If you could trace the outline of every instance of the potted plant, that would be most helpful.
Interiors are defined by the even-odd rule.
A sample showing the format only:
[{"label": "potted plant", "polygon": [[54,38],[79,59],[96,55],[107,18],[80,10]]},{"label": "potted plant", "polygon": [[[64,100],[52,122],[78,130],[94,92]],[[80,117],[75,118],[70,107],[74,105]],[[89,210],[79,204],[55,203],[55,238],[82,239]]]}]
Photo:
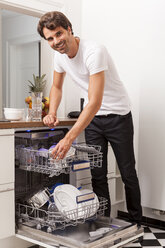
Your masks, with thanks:
[{"label": "potted plant", "polygon": [[40,76],[35,76],[33,73],[33,79],[34,83],[33,83],[29,80],[27,81],[31,84],[29,85],[28,85],[30,89],[30,92],[35,92],[33,93],[39,92],[43,92],[44,88],[46,84],[46,80],[44,80],[44,79],[46,75],[47,74],[43,74],[40,78]]},{"label": "potted plant", "polygon": [[46,84],[46,80],[44,79],[46,75],[47,74],[43,74],[40,78],[40,76],[35,76],[33,73],[33,83],[29,80],[27,81],[31,84],[29,86],[28,84],[31,93],[32,105],[32,120],[35,121],[40,121],[42,118],[42,103],[43,91]]}]

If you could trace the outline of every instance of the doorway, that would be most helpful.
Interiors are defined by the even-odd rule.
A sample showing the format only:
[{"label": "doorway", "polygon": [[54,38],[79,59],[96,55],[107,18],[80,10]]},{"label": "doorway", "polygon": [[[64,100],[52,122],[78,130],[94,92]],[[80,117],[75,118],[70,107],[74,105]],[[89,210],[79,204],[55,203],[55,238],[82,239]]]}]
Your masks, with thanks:
[{"label": "doorway", "polygon": [[7,88],[6,93],[6,104],[8,107],[21,108],[26,107],[25,103],[25,99],[29,94],[28,80],[33,81],[33,74],[38,75],[40,74],[40,42],[38,41],[32,41],[34,42],[29,42],[24,44],[20,44],[10,45],[9,48],[9,57],[8,66],[9,70],[8,75],[9,75]]}]

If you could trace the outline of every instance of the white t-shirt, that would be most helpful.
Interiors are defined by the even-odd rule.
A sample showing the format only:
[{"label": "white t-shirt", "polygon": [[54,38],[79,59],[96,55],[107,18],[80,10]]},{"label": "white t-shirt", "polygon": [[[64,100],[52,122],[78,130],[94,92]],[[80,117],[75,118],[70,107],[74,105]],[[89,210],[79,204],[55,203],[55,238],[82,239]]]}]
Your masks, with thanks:
[{"label": "white t-shirt", "polygon": [[68,73],[71,77],[81,88],[84,94],[84,98],[85,100],[84,105],[88,104],[88,94],[89,76],[99,72],[104,71],[105,75],[105,82],[103,98],[101,107],[99,111],[98,111],[96,115],[106,115],[111,113],[123,115],[127,114],[130,110],[130,102],[126,91],[123,84],[120,80],[113,62],[108,52],[104,46],[92,41],[80,40],[79,45],[78,52],[74,58],[70,58],[65,54],[61,54],[55,50],[54,61],[54,70],[60,73],[64,72]]}]

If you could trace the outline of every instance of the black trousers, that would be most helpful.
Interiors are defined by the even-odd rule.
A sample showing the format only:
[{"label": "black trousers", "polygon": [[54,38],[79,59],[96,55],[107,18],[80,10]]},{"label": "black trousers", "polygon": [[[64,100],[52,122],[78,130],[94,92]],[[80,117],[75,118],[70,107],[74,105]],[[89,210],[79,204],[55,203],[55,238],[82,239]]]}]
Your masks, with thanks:
[{"label": "black trousers", "polygon": [[91,123],[86,127],[85,132],[86,144],[101,145],[101,150],[103,154],[103,161],[102,168],[95,168],[91,170],[92,178],[92,183],[93,191],[99,196],[104,197],[108,199],[108,208],[105,213],[106,216],[110,216],[111,207],[110,200],[108,185],[107,176],[107,161],[108,143],[109,141],[114,152],[116,159],[121,175],[125,188],[127,208],[131,221],[134,221],[138,223],[141,221],[142,213],[141,200],[139,184],[136,172],[135,166],[135,162],[133,142],[133,126],[132,115],[130,111],[127,115],[120,115],[112,114],[105,116],[95,116]]}]

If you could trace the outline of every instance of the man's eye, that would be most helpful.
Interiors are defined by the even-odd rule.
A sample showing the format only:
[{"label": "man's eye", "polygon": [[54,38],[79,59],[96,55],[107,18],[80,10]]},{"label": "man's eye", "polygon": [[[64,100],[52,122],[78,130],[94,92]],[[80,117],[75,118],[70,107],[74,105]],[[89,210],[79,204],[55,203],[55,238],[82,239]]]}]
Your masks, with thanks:
[{"label": "man's eye", "polygon": [[61,32],[57,32],[56,35],[58,38],[62,33]]},{"label": "man's eye", "polygon": [[53,38],[49,38],[46,40],[51,41],[53,40]]}]

